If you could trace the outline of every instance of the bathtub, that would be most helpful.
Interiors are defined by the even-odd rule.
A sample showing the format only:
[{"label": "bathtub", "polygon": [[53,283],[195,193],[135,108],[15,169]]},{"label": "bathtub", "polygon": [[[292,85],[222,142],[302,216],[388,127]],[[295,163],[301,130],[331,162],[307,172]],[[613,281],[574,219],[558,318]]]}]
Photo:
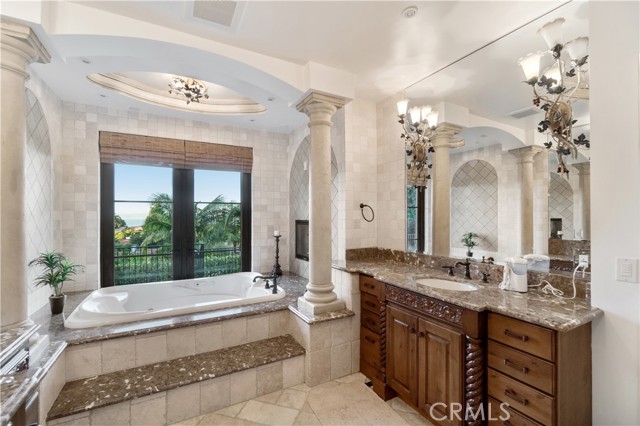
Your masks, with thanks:
[{"label": "bathtub", "polygon": [[285,291],[279,287],[277,294],[272,294],[272,289],[265,289],[262,278],[253,283],[253,278],[261,274],[252,272],[242,272],[220,276],[173,281],[126,285],[103,288],[92,292],[65,320],[65,327],[74,329],[101,326],[213,310],[280,299],[285,297]]}]

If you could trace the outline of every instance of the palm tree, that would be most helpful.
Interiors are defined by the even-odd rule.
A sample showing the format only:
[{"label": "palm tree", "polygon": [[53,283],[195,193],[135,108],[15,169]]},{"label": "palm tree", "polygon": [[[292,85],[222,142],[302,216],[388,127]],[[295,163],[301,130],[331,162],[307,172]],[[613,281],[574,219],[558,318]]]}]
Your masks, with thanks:
[{"label": "palm tree", "polygon": [[167,194],[162,193],[160,194],[152,194],[151,199],[152,205],[143,225],[143,232],[144,238],[141,245],[146,246],[152,245],[167,246],[171,247],[172,239],[172,227],[173,205],[172,198]]},{"label": "palm tree", "polygon": [[217,247],[231,245],[235,248],[240,244],[240,207],[236,204],[226,204],[223,196],[219,194],[213,201],[202,208],[196,208],[195,213],[195,225],[196,241],[208,247]]}]

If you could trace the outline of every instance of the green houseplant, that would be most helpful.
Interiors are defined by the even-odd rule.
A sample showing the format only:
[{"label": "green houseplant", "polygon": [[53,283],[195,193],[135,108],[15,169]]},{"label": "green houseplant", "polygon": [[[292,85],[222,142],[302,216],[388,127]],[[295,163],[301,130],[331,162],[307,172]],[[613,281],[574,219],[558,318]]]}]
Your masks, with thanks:
[{"label": "green houseplant", "polygon": [[468,232],[464,234],[463,233],[461,241],[466,248],[467,246],[467,254],[466,252],[467,257],[472,257],[473,255],[472,249],[479,244],[473,239],[480,237],[479,236],[479,235],[475,233],[471,232]]},{"label": "green houseplant", "polygon": [[83,270],[83,266],[71,262],[63,253],[55,252],[44,252],[34,259],[30,261],[28,265],[40,267],[42,271],[40,275],[36,277],[35,284],[37,286],[45,285],[51,287],[54,293],[49,298],[50,306],[52,315],[60,314],[63,310],[66,297],[63,292],[63,286],[65,281],[72,281],[75,274],[79,271]]}]

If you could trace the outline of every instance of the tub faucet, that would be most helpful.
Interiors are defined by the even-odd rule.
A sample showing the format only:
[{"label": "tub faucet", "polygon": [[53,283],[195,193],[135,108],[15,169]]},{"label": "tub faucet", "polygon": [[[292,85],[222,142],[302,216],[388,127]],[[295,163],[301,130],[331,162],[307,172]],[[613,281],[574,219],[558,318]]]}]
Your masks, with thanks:
[{"label": "tub faucet", "polygon": [[470,264],[471,264],[468,258],[467,258],[465,262],[461,262],[459,261],[455,263],[454,267],[463,266],[465,266],[465,278],[471,278],[470,271]]}]

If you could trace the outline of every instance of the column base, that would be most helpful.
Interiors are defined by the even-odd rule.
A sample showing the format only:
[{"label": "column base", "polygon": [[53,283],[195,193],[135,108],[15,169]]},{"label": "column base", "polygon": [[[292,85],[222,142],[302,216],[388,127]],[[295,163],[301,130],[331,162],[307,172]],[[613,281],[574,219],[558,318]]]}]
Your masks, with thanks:
[{"label": "column base", "polygon": [[346,309],[346,305],[344,301],[337,299],[331,302],[325,303],[316,303],[310,302],[303,297],[305,296],[298,297],[298,306],[297,310],[304,315],[311,318],[320,314],[332,311]]}]

